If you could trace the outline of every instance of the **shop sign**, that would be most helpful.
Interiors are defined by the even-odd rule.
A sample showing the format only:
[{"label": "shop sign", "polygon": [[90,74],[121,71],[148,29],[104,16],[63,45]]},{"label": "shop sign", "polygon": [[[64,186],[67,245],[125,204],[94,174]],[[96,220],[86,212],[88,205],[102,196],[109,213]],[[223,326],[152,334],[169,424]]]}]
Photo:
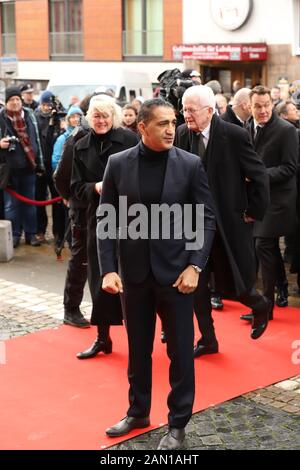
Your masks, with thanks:
[{"label": "shop sign", "polygon": [[173,46],[173,60],[184,60],[188,59],[206,61],[262,61],[267,60],[267,44],[263,43],[251,43],[247,44],[185,44]]}]

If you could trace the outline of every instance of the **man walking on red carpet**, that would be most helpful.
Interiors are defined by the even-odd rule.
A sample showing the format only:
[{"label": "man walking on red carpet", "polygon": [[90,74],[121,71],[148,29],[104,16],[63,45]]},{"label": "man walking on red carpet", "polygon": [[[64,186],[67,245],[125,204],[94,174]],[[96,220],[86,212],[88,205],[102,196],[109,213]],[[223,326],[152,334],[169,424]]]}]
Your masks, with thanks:
[{"label": "man walking on red carpet", "polygon": [[[167,338],[167,352],[171,362],[169,373],[171,389],[168,398],[169,413],[168,417],[169,431],[160,441],[158,449],[175,450],[182,446],[185,435],[185,428],[192,414],[195,389],[193,351],[193,292],[197,286],[200,274],[208,259],[215,231],[215,223],[212,200],[208,187],[207,178],[200,159],[182,150],[173,147],[176,121],[173,106],[160,98],[144,102],[138,117],[138,128],[143,140],[135,147],[110,157],[105,172],[97,228],[99,261],[103,280],[102,289],[113,294],[122,293],[125,319],[129,346],[129,407],[126,417],[105,431],[109,437],[124,436],[133,429],[149,427],[151,402],[152,376],[152,354],[157,311],[161,318]],[[128,216],[122,212],[120,201],[128,200]],[[119,223],[114,228],[115,218],[109,216],[111,208],[116,209]],[[117,237],[121,271],[120,277],[117,267]],[[169,217],[161,216],[166,207],[170,210]],[[161,212],[159,218],[155,217],[157,206]],[[104,236],[108,227],[108,237]],[[187,234],[188,226],[192,230]],[[137,219],[132,218],[139,213]]]}]

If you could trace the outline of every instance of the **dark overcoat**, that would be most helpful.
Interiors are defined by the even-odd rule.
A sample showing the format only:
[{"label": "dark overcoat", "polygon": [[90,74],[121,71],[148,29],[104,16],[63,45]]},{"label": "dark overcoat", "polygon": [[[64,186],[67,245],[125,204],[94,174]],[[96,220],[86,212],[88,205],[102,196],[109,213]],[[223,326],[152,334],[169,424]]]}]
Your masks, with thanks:
[{"label": "dark overcoat", "polygon": [[[98,239],[100,265],[102,273],[116,272],[116,255],[118,251],[122,273],[122,277],[127,283],[139,284],[143,282],[151,272],[158,283],[162,286],[172,285],[185,268],[189,265],[196,265],[204,269],[207,259],[207,250],[203,250],[196,246],[190,250],[186,248],[187,240],[184,229],[184,222],[179,224],[179,217],[170,217],[170,236],[166,237],[133,238],[129,236],[119,237],[118,243],[113,238]],[[200,159],[180,149],[173,147],[168,153],[164,182],[159,204],[171,208],[175,203],[182,208],[183,219],[190,223],[189,216],[184,219],[184,208],[187,203],[196,211],[196,205],[204,205],[203,220],[204,233],[215,230],[215,221],[212,198],[208,186],[207,177]],[[118,196],[126,196],[128,210],[141,201],[139,187],[140,183],[139,178],[140,145],[114,156],[110,159],[105,172],[101,204],[113,204],[118,211]],[[117,216],[120,221],[118,228],[118,233],[124,233],[133,219],[130,215],[126,217]],[[99,227],[107,225],[103,217],[99,216]],[[173,236],[176,231],[175,224],[180,231],[180,236]]]},{"label": "dark overcoat", "polygon": [[224,113],[220,116],[224,121],[232,123],[237,125],[241,127],[243,127],[243,123],[239,120],[233,110],[231,105],[227,105],[225,113]]},{"label": "dark overcoat", "polygon": [[[267,169],[270,185],[270,204],[262,221],[255,222],[254,227],[254,236],[258,237],[275,238],[286,235],[292,234],[295,228],[296,218],[296,199],[297,195],[296,178],[296,173],[298,158],[299,146],[297,134],[295,127],[288,122],[280,118],[273,112],[271,119],[261,130],[257,138],[254,142],[255,149]],[[251,136],[253,136],[253,121],[249,121],[248,130]]]},{"label": "dark overcoat", "polygon": [[[216,280],[217,289],[231,296],[240,296],[255,284],[256,268],[253,241],[253,224],[244,223],[243,217],[244,213],[257,220],[262,220],[269,202],[269,189],[266,169],[254,150],[246,130],[230,123],[225,122],[214,114],[211,124],[209,142],[204,159],[204,165],[207,172],[209,185],[215,202],[218,234],[218,242],[217,260],[214,264],[213,268]],[[177,129],[175,144],[179,147],[188,150],[190,149],[192,132],[184,124]]]},{"label": "dark overcoat", "polygon": [[88,278],[93,304],[91,323],[96,325],[101,324],[122,324],[122,313],[120,299],[119,295],[114,296],[102,290],[101,286],[102,280],[100,276],[97,253],[96,232],[96,212],[99,202],[99,195],[94,188],[96,182],[102,181],[105,169],[109,156],[116,153],[136,145],[139,140],[138,136],[134,133],[128,130],[122,128],[118,128],[111,131],[107,140],[105,140],[101,151],[97,146],[96,141],[93,137],[93,131],[91,131],[84,137],[77,142],[74,149],[74,154],[71,185],[71,193],[80,200],[86,203],[87,210],[88,230]]}]

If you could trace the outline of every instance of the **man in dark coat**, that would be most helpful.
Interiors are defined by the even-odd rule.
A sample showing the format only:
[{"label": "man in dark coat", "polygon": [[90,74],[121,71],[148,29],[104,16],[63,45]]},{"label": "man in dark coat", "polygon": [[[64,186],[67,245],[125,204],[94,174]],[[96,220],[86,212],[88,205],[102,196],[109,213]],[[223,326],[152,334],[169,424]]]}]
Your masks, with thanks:
[{"label": "man in dark coat", "polygon": [[[274,293],[277,276],[281,265],[284,270],[279,244],[279,237],[292,234],[296,224],[296,197],[297,193],[296,182],[296,174],[299,144],[295,126],[281,119],[272,109],[272,101],[269,89],[263,86],[257,86],[251,92],[250,96],[253,119],[249,124],[248,129],[253,141],[255,149],[266,168],[270,184],[270,203],[262,220],[254,223],[254,231],[256,251],[261,270],[263,285],[263,292],[272,304],[272,311],[274,304]],[[251,314],[241,317],[247,320],[251,319]]]},{"label": "man in dark coat", "polygon": [[70,187],[72,172],[74,147],[77,141],[89,133],[89,127],[77,126],[67,140],[64,146],[62,155],[54,174],[53,179],[58,192],[68,203],[72,237],[71,248],[70,246],[71,256],[69,260],[65,283],[64,294],[64,323],[78,327],[88,327],[90,324],[85,318],[80,310],[80,306],[84,292],[84,288],[87,278],[87,227],[86,204],[71,195]]},{"label": "man in dark coat", "polygon": [[175,145],[201,156],[207,174],[210,187],[216,207],[217,232],[211,256],[211,262],[201,277],[195,296],[195,311],[202,337],[195,348],[195,357],[205,354],[216,352],[218,343],[215,335],[211,313],[210,294],[208,286],[209,274],[213,271],[217,289],[251,307],[255,313],[252,325],[251,336],[253,340],[259,338],[267,326],[270,303],[254,289],[256,275],[253,239],[253,220],[262,220],[269,202],[268,180],[265,168],[253,149],[247,131],[220,119],[215,113],[215,98],[209,87],[201,86],[191,87],[183,94],[183,110],[186,123],[177,129]]},{"label": "man in dark coat", "polygon": [[[207,179],[200,160],[191,154],[173,147],[176,121],[174,107],[160,98],[145,101],[139,113],[138,126],[143,141],[135,147],[110,158],[105,172],[99,213],[98,234],[99,259],[103,280],[103,289],[114,294],[124,291],[123,300],[129,347],[129,359],[128,376],[130,385],[129,396],[130,405],[126,417],[105,432],[111,437],[125,435],[133,429],[150,426],[149,416],[151,404],[152,354],[155,330],[156,312],[160,314],[166,335],[168,356],[171,362],[169,371],[171,391],[168,397],[169,413],[168,417],[169,431],[160,441],[158,449],[175,450],[181,447],[185,434],[185,427],[191,416],[195,390],[193,351],[193,292],[197,285],[200,273],[207,261],[215,232],[215,222]],[[118,210],[120,196],[127,197],[128,213],[119,212],[119,253],[122,276],[117,273],[116,256],[117,248],[116,229],[108,220],[108,230],[112,236],[102,237],[107,221],[104,215],[107,206]],[[204,234],[203,246],[187,247],[186,224]],[[146,213],[139,237],[131,236],[134,219],[126,220],[133,209]],[[184,217],[169,213],[170,218],[153,216],[155,207],[173,209],[175,205],[184,213]],[[204,209],[202,224],[197,223],[199,206]],[[186,216],[186,206],[191,207],[190,216]],[[168,236],[164,236],[164,229],[168,230]],[[145,236],[141,235],[146,226]]]},{"label": "man in dark coat", "polygon": [[246,124],[251,115],[250,94],[251,90],[247,88],[242,88],[237,91],[233,98],[232,104],[228,104],[225,113],[220,116],[224,121],[232,123],[240,126],[241,127],[245,127]]}]

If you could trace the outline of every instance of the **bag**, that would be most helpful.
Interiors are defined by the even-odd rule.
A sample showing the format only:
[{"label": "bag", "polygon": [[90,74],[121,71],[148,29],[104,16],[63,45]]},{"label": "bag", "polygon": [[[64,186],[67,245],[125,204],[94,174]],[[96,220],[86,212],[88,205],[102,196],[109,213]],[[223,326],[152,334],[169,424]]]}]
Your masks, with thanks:
[{"label": "bag", "polygon": [[6,162],[2,162],[1,164],[0,162],[0,189],[4,189],[8,186],[9,182],[10,173],[9,168]]}]

